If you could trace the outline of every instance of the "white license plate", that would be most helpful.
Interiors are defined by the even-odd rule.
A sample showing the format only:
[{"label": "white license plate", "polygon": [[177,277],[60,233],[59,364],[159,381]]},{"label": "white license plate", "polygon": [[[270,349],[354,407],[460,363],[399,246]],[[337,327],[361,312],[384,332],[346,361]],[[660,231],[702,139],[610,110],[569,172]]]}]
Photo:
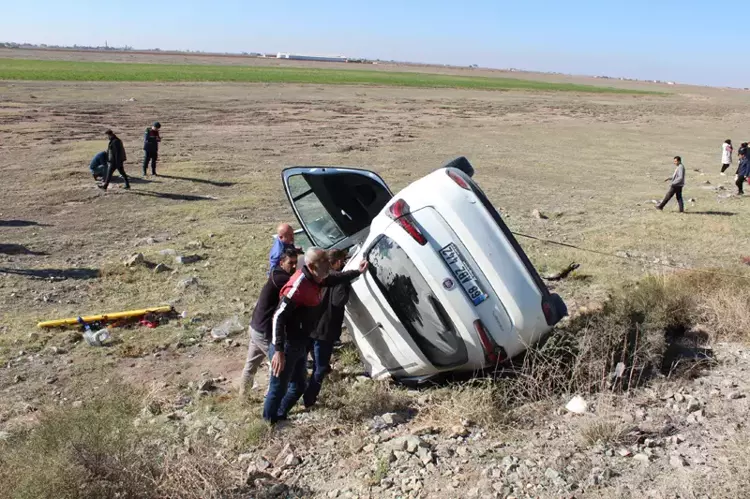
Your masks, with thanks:
[{"label": "white license plate", "polygon": [[455,244],[451,243],[440,250],[440,254],[448,265],[451,271],[475,306],[479,305],[486,300],[488,296],[481,288],[476,277],[458,250]]}]

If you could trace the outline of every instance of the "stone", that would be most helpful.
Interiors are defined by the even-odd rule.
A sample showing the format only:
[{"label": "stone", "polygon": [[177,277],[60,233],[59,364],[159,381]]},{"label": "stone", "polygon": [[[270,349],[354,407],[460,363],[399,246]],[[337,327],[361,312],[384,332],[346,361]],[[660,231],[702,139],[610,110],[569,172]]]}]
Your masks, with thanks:
[{"label": "stone", "polygon": [[158,253],[163,256],[175,256],[177,255],[177,251],[173,249],[169,248],[168,249],[164,249],[159,251]]},{"label": "stone", "polygon": [[175,258],[175,263],[179,265],[192,264],[202,260],[202,256],[193,254],[195,255],[191,255],[177,256]]},{"label": "stone", "polygon": [[45,382],[48,384],[52,384],[56,383],[58,379],[56,375],[53,375],[46,377]]},{"label": "stone", "polygon": [[673,455],[672,457],[671,455],[669,462],[672,467],[677,468],[682,468],[688,466],[688,464],[686,460],[681,456],[677,455]]},{"label": "stone", "polygon": [[153,272],[156,273],[171,272],[173,269],[162,263],[159,263],[154,267]]},{"label": "stone", "polygon": [[545,220],[548,219],[547,215],[546,215],[539,210],[538,209],[534,209],[532,212],[532,216],[537,219],[541,220]]},{"label": "stone", "polygon": [[405,439],[405,450],[411,454],[413,454],[421,447],[425,445],[419,437],[413,436],[402,437]]},{"label": "stone", "polygon": [[625,448],[622,448],[617,451],[619,456],[624,457],[628,457],[632,455],[632,453],[629,449]]},{"label": "stone", "polygon": [[24,381],[26,379],[21,375],[15,375],[14,378],[14,383],[17,384]]},{"label": "stone", "polygon": [[470,433],[469,429],[463,425],[456,425],[451,428],[451,432],[448,438],[460,438],[467,437]]},{"label": "stone", "polygon": [[186,244],[186,248],[195,250],[200,249],[204,249],[204,244],[200,241],[191,241]]},{"label": "stone", "polygon": [[726,398],[729,400],[736,400],[742,398],[744,398],[744,395],[742,393],[735,391],[728,393]]},{"label": "stone", "polygon": [[199,391],[210,391],[214,386],[213,380],[209,378],[199,380],[195,388]]},{"label": "stone", "polygon": [[693,399],[691,400],[690,400],[687,406],[687,412],[689,413],[693,413],[700,410],[702,406],[702,405],[699,400]]},{"label": "stone", "polygon": [[126,267],[133,267],[139,265],[141,265],[145,263],[145,258],[143,254],[142,253],[138,253],[133,255],[126,259],[124,263]]},{"label": "stone", "polygon": [[70,405],[75,409],[80,408],[83,406],[83,401],[79,400],[75,401]]},{"label": "stone", "polygon": [[58,355],[66,353],[64,349],[61,348],[56,346],[52,346],[49,350],[51,354]]},{"label": "stone", "polygon": [[380,417],[385,424],[391,427],[399,425],[405,423],[406,419],[401,415],[397,413],[386,413],[380,416]]},{"label": "stone", "polygon": [[418,448],[417,454],[419,458],[423,465],[427,465],[433,462],[433,455],[431,450],[426,447],[422,446]]},{"label": "stone", "polygon": [[363,452],[367,453],[371,453],[375,450],[376,446],[373,444],[367,444],[360,450]]},{"label": "stone", "polygon": [[188,278],[183,279],[178,282],[175,289],[178,291],[184,291],[190,288],[198,287],[200,285],[200,281],[197,277],[193,276]]},{"label": "stone", "polygon": [[553,481],[560,479],[560,473],[555,470],[551,468],[547,468],[545,472],[545,477]]},{"label": "stone", "polygon": [[286,467],[290,467],[297,466],[301,463],[301,459],[294,454],[295,453],[290,453],[285,459],[284,464]]},{"label": "stone", "polygon": [[572,413],[577,414],[583,414],[587,411],[588,405],[584,398],[580,396],[575,396],[566,404],[565,409]]},{"label": "stone", "polygon": [[679,403],[683,402],[685,399],[685,398],[682,394],[678,393],[675,393],[674,396],[674,400]]},{"label": "stone", "polygon": [[640,462],[644,464],[648,464],[650,461],[650,457],[646,454],[642,453],[638,453],[633,456],[633,459]]}]

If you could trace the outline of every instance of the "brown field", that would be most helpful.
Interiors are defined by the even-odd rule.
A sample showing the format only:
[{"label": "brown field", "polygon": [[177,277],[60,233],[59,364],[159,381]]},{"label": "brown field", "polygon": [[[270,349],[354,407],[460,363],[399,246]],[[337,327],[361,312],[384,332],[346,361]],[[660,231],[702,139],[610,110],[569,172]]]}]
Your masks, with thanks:
[{"label": "brown field", "polygon": [[[732,196],[734,164],[727,177],[719,176],[721,142],[746,142],[750,96],[743,91],[605,80],[606,84],[668,93],[644,96],[288,85],[0,82],[0,362],[0,429],[13,433],[34,424],[48,408],[91,399],[117,380],[173,400],[204,373],[228,378],[214,395],[196,401],[197,409],[239,424],[256,424],[260,406],[240,407],[231,385],[243,366],[246,338],[240,334],[232,345],[211,342],[207,330],[236,313],[246,325],[265,275],[266,257],[276,223],[294,220],[281,186],[280,170],[292,165],[344,165],[373,169],[397,190],[456,156],[465,154],[476,167],[476,178],[514,231],[606,253],[602,254],[519,239],[542,273],[576,262],[582,264],[577,276],[556,286],[574,314],[582,307],[597,308],[611,291],[648,275],[668,276],[682,268],[715,269],[747,280],[750,272],[740,258],[748,255],[750,200]],[[116,345],[98,350],[80,341],[69,343],[66,330],[38,331],[36,321],[168,304],[194,320],[176,320],[152,330],[137,326],[115,333]],[[671,467],[621,468],[604,488],[589,489],[577,497],[697,494],[716,462],[679,469],[689,480],[674,480]],[[374,463],[355,449],[329,465],[335,472],[327,482],[288,470],[280,478],[311,496],[345,489],[358,497],[391,497],[402,485],[398,474],[395,488],[380,488],[364,475]],[[423,489],[404,492],[405,496],[467,497],[490,464],[487,455],[468,455],[446,474],[441,461],[425,474]],[[91,156],[107,147],[102,131],[111,127],[124,140],[133,187],[128,193],[116,180],[107,193],[99,192],[87,171]],[[0,50],[0,57],[54,58],[165,63],[282,64],[275,60],[189,56]],[[662,214],[650,202],[663,196],[673,155],[681,155],[687,168],[687,213],[679,216],[673,201]],[[158,178],[140,174],[142,130],[155,119],[163,124]],[[560,456],[588,452],[569,445],[567,434],[586,424],[554,412],[553,404],[539,424],[558,428],[536,442],[558,439]],[[312,412],[289,432],[310,424],[320,442],[342,434],[340,447],[353,446],[368,435],[361,423],[330,430]],[[381,64],[378,69],[511,76],[600,84],[591,78]],[[725,403],[706,410],[718,442],[733,442],[733,432],[722,433],[740,410]],[[512,447],[505,453],[488,454],[498,462],[506,455],[552,455],[553,450],[532,449],[516,434],[491,437]],[[126,269],[121,261],[137,251],[154,263],[165,262],[176,271],[156,275],[144,268]],[[641,410],[646,406],[602,398],[593,417]],[[201,253],[203,262],[179,266],[158,251],[171,248],[182,254]],[[568,464],[571,476],[602,464],[586,457]],[[735,363],[749,362],[734,342],[722,350]],[[693,453],[724,455],[702,436]],[[178,281],[196,275],[202,284],[196,289],[176,290]],[[705,398],[711,385],[742,371],[729,371],[706,378]],[[555,487],[529,490],[529,496],[558,497]],[[694,390],[678,380],[664,390]],[[448,427],[462,418],[454,409],[453,420],[437,422]],[[550,217],[540,221],[531,214],[536,208]],[[201,241],[204,249],[187,249],[190,241]],[[264,446],[256,440],[240,452]],[[50,353],[50,346],[60,346],[64,354]],[[650,419],[656,425],[662,413],[654,412]]]}]

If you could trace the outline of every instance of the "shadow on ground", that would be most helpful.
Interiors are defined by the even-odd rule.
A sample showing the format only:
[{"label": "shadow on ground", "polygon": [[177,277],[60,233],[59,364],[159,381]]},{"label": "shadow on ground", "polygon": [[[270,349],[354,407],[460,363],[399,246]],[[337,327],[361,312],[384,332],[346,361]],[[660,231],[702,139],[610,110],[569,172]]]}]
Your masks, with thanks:
[{"label": "shadow on ground", "polygon": [[719,216],[723,216],[728,217],[738,215],[734,212],[718,211],[687,211],[686,214],[691,215],[702,215]]},{"label": "shadow on ground", "polygon": [[0,244],[0,254],[13,255],[27,255],[42,256],[49,254],[45,252],[40,252],[31,250],[25,246],[18,244],[12,243],[7,244]]},{"label": "shadow on ground", "polygon": [[212,197],[183,194],[166,193],[150,191],[132,191],[133,194],[137,195],[161,198],[165,199],[187,201],[209,201],[216,199]]},{"label": "shadow on ground", "polygon": [[219,187],[230,187],[236,184],[234,182],[228,182],[216,181],[205,179],[189,177],[178,176],[172,175],[161,175],[160,173],[159,177],[170,179],[187,181],[206,184]]},{"label": "shadow on ground", "polygon": [[33,221],[21,220],[0,220],[0,227],[24,227],[33,226],[48,227],[51,225],[45,224],[41,224],[37,222]]},{"label": "shadow on ground", "polygon": [[18,275],[35,279],[47,279],[58,280],[71,279],[84,280],[93,279],[99,277],[100,273],[99,269],[83,268],[57,269],[16,269],[0,267],[0,274]]}]

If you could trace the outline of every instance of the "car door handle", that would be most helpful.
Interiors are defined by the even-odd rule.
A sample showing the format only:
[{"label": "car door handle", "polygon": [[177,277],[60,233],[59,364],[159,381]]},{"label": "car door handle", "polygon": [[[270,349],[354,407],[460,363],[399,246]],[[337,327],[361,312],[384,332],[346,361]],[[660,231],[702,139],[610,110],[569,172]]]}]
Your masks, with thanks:
[{"label": "car door handle", "polygon": [[372,333],[373,331],[379,328],[383,329],[382,325],[381,323],[377,323],[375,326],[365,333],[362,335],[365,336],[365,337]]},{"label": "car door handle", "polygon": [[353,221],[352,217],[342,209],[341,212],[341,214],[345,216],[351,221]]}]

